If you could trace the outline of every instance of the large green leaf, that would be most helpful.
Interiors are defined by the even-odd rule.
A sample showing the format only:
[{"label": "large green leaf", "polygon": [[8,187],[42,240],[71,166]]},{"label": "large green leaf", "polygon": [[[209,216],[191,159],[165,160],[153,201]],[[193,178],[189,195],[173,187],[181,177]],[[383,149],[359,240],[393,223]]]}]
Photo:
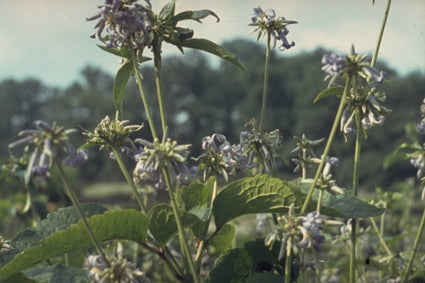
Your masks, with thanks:
[{"label": "large green leaf", "polygon": [[194,20],[200,22],[202,22],[200,20],[209,16],[212,16],[216,18],[218,23],[219,22],[219,18],[217,14],[210,10],[204,9],[205,10],[189,11],[185,11],[178,14],[174,16],[171,20],[171,25],[173,25],[173,26],[177,24],[177,22],[184,20]]},{"label": "large green leaf", "polygon": [[122,107],[123,99],[126,87],[128,83],[128,81],[130,77],[133,72],[133,64],[131,60],[126,60],[124,64],[121,66],[117,72],[114,82],[113,89],[113,102],[116,110],[120,111],[121,112],[122,111]]},{"label": "large green leaf", "polygon": [[[367,203],[352,195],[351,193],[346,191],[342,194],[332,194],[324,190],[322,201],[322,206],[321,213],[330,216],[334,217],[355,218],[365,218],[377,216],[383,213],[384,209],[375,206]],[[294,185],[299,188],[304,192],[307,193],[310,187],[310,183],[306,183],[295,181]],[[316,202],[319,196],[319,190],[315,190],[312,199]]]},{"label": "large green leaf", "polygon": [[[245,243],[242,248],[231,249],[222,256],[218,258],[208,275],[205,282],[209,283],[218,282],[225,282],[234,283],[245,282],[246,279],[256,273],[260,273],[275,270],[283,270],[284,262],[277,260],[280,248],[280,242],[275,242],[271,248],[264,245],[264,239],[257,239],[257,240]],[[299,267],[295,263],[298,257],[293,256],[294,261],[291,270],[293,274],[293,279],[297,277]]]},{"label": "large green leaf", "polygon": [[25,272],[26,276],[38,282],[49,282],[72,283],[88,283],[89,281],[88,274],[87,270],[80,269],[76,269],[69,266],[65,266],[58,264],[53,264],[55,265],[44,267],[40,267],[29,270]]},{"label": "large green leaf", "polygon": [[173,44],[178,46],[196,49],[208,52],[221,58],[233,64],[238,67],[242,70],[246,71],[235,54],[211,41],[206,39],[194,38],[190,38],[179,42],[170,42]]},{"label": "large green leaf", "polygon": [[201,207],[209,204],[211,197],[214,182],[214,178],[212,176],[205,184],[197,180],[187,186],[182,187],[180,191],[178,196],[181,200],[185,210],[188,211],[198,206]]},{"label": "large green leaf", "polygon": [[[13,275],[32,266],[37,263],[62,254],[88,246],[92,244],[88,235],[82,222],[81,221],[76,224],[72,225],[65,230],[58,231],[46,238],[40,241],[39,245],[25,249],[0,270],[0,281],[4,280]],[[148,224],[147,217],[138,211],[133,209],[122,209],[124,210],[108,211],[101,215],[95,215],[87,219],[88,224],[90,225],[96,238],[100,241],[115,239],[124,239],[139,242],[144,242],[147,236]]]},{"label": "large green leaf", "polygon": [[213,208],[213,212],[216,226],[220,227],[232,219],[245,214],[266,213],[285,213],[293,202],[297,206],[301,206],[304,196],[300,191],[293,186],[289,186],[287,182],[277,178],[273,178],[267,175],[259,175],[257,176],[240,179],[229,184],[219,193],[214,201]]},{"label": "large green leaf", "polygon": [[[164,244],[166,244],[171,238],[178,231],[177,226],[173,212],[172,208],[166,204],[162,203],[158,204],[151,208],[148,214],[149,222],[149,229],[150,233],[154,236],[156,240]],[[181,218],[182,224],[185,228],[193,226],[202,223],[197,217],[191,214],[184,214]]]},{"label": "large green leaf", "polygon": [[[60,230],[64,230],[71,225],[77,223],[80,219],[77,210],[72,206],[69,207],[61,208],[54,212],[49,214],[46,219],[42,220],[34,227],[28,228],[20,232],[12,239],[11,244],[14,248],[10,250],[0,253],[0,267],[1,267],[9,262],[19,253],[28,248],[38,245],[41,240]],[[97,204],[81,204],[81,209],[86,218],[98,214],[104,213],[107,209]]]},{"label": "large green leaf", "polygon": [[319,93],[314,100],[313,103],[315,103],[319,100],[325,97],[332,96],[342,96],[344,89],[343,87],[330,87],[332,88],[328,88]]}]

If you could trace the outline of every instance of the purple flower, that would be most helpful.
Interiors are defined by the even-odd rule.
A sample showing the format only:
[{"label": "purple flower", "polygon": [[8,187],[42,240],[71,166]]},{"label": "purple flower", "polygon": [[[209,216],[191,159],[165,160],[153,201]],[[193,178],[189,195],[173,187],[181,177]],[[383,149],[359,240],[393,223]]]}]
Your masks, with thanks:
[{"label": "purple flower", "polygon": [[255,31],[258,31],[258,36],[257,40],[265,34],[267,34],[272,37],[273,43],[273,47],[276,46],[276,41],[282,41],[281,45],[279,49],[283,51],[292,47],[295,46],[295,42],[289,42],[286,37],[290,31],[287,29],[287,25],[297,23],[296,21],[287,20],[283,17],[276,17],[276,12],[272,9],[268,9],[263,11],[261,7],[256,7],[258,8],[254,8],[254,15],[251,19],[252,23],[249,25],[257,27]]},{"label": "purple flower", "polygon": [[297,227],[301,232],[303,237],[301,241],[296,245],[300,248],[308,248],[312,247],[319,251],[320,245],[324,243],[325,239],[324,236],[320,235],[320,230],[323,225],[323,221],[320,216],[320,213],[313,211],[315,212],[308,213],[306,217],[301,217],[302,225]]},{"label": "purple flower", "polygon": [[88,160],[88,153],[87,149],[81,149],[81,150],[77,152],[73,146],[72,146],[69,142],[68,147],[69,156],[67,157],[63,160],[63,164],[69,166],[74,167],[78,167],[80,166]]}]

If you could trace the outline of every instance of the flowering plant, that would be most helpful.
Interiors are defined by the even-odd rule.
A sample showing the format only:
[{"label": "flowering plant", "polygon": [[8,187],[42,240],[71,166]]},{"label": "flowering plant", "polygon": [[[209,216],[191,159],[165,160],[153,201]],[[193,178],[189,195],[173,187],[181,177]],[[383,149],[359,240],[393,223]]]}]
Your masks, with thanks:
[{"label": "flowering plant", "polygon": [[[58,168],[64,192],[73,205],[53,212],[44,220],[33,211],[34,227],[28,228],[9,241],[0,236],[0,282],[235,282],[307,282],[308,276],[313,275],[315,282],[326,281],[340,273],[345,273],[336,280],[354,282],[365,277],[358,261],[358,244],[366,233],[360,225],[360,219],[369,220],[375,230],[367,232],[376,236],[388,255],[382,259],[380,271],[385,270],[384,263],[395,267],[397,258],[389,249],[381,231],[376,228],[374,217],[385,215],[388,202],[366,202],[359,198],[359,163],[362,143],[373,126],[382,126],[390,109],[384,106],[385,95],[382,89],[386,73],[375,68],[380,40],[371,62],[352,47],[349,55],[343,57],[333,53],[324,55],[322,61],[325,80],[329,80],[328,87],[317,95],[315,102],[330,96],[337,96],[339,103],[329,136],[325,139],[309,140],[306,135],[295,137],[296,148],[292,151],[295,173],[300,173],[299,178],[279,178],[279,154],[283,139],[280,129],[266,131],[266,120],[270,54],[279,41],[280,50],[290,51],[296,44],[287,39],[289,26],[298,22],[278,17],[273,9],[255,8],[250,24],[258,34],[257,41],[266,36],[264,76],[259,119],[254,118],[247,122],[238,143],[233,143],[221,133],[213,133],[198,141],[203,152],[198,157],[190,157],[191,144],[182,144],[168,135],[169,123],[165,109],[161,75],[163,43],[172,44],[180,50],[190,48],[211,53],[243,70],[243,66],[236,55],[211,41],[194,37],[193,30],[178,26],[182,21],[191,20],[199,22],[209,16],[219,19],[212,10],[186,11],[175,14],[175,0],[165,5],[159,13],[155,13],[149,0],[106,0],[96,15],[87,19],[97,21],[92,37],[101,41],[100,49],[123,58],[116,75],[113,89],[114,119],[106,115],[93,130],[82,130],[88,141],[75,150],[68,136],[75,131],[41,121],[35,121],[35,129],[21,131],[19,140],[10,144],[11,163],[4,167],[11,174],[19,175],[24,167],[23,183],[28,193],[28,207],[35,207],[31,198],[33,185],[49,178],[51,169]],[[80,202],[68,179],[63,166],[78,166],[89,159],[87,148],[94,146],[107,152],[131,189],[138,208],[108,208],[98,204]],[[330,155],[338,128],[347,142],[354,135],[353,183],[350,190],[337,183],[336,177],[340,159]],[[122,120],[127,110],[123,105],[124,90],[133,75],[137,85],[147,124],[129,125],[129,121]],[[330,276],[321,251],[328,244],[349,247],[349,268],[342,268]],[[398,148],[416,169],[424,198],[425,146],[416,140],[411,144],[404,144]],[[238,219],[255,214],[258,220],[256,240],[251,239],[238,248],[234,244]],[[407,260],[406,269],[397,267],[384,279],[407,282],[410,278],[425,220],[424,212],[412,251]],[[140,66],[150,60],[146,52],[153,58],[156,101],[147,98]],[[146,191],[167,193],[162,202],[150,202]],[[415,128],[424,133],[425,103],[421,107],[422,122]],[[152,111],[158,111],[160,118],[160,131],[152,116]],[[134,137],[146,128],[151,139]],[[69,258],[75,252],[80,258],[79,263],[70,262]],[[18,146],[24,146],[22,157],[15,157]],[[314,152],[326,141],[321,156]],[[422,274],[413,277],[423,279]]]}]

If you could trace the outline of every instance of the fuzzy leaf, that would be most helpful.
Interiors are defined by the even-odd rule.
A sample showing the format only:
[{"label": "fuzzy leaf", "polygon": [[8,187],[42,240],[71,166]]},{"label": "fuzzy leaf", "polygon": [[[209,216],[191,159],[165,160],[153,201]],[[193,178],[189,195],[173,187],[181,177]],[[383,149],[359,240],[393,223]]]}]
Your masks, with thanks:
[{"label": "fuzzy leaf", "polygon": [[217,56],[233,64],[238,67],[242,70],[246,71],[235,54],[211,41],[204,39],[194,38],[190,38],[180,42],[170,42],[177,46],[190,48],[205,51]]},{"label": "fuzzy leaf", "polygon": [[185,210],[188,211],[197,206],[201,206],[208,205],[210,201],[214,182],[214,178],[210,178],[205,184],[197,180],[187,186],[182,187],[179,194],[179,198],[182,200]]},{"label": "fuzzy leaf", "polygon": [[174,16],[171,20],[171,23],[174,27],[179,21],[186,20],[194,20],[200,22],[202,22],[200,20],[209,16],[212,16],[216,18],[218,23],[220,19],[213,11],[204,9],[205,10],[189,11],[185,11],[178,14]]},{"label": "fuzzy leaf", "polygon": [[50,282],[73,283],[88,283],[89,281],[88,274],[87,270],[80,269],[76,269],[69,266],[64,266],[60,264],[53,264],[55,265],[44,267],[39,267],[25,272],[26,276],[38,282]]},{"label": "fuzzy leaf", "polygon": [[[76,224],[72,225],[65,230],[58,231],[46,238],[40,241],[39,245],[25,249],[12,260],[2,267],[0,271],[0,281],[6,279],[15,274],[32,266],[37,263],[68,252],[92,245],[82,222],[81,221]],[[121,209],[123,210],[108,211],[101,215],[95,215],[87,219],[88,224],[90,225],[96,238],[100,241],[115,239],[124,239],[137,242],[143,242],[147,235],[148,225],[148,221],[145,215],[134,209]]]},{"label": "fuzzy leaf", "polygon": [[[155,239],[164,244],[166,244],[171,238],[178,231],[177,226],[173,212],[171,207],[166,204],[162,203],[158,204],[151,208],[148,214],[149,224],[149,230],[151,234],[155,237]],[[189,214],[185,214],[181,219],[183,227],[190,227],[197,224],[201,222],[196,216]]]},{"label": "fuzzy leaf", "polygon": [[[245,282],[246,279],[256,273],[268,272],[274,268],[278,269],[283,269],[284,262],[277,262],[280,246],[280,242],[275,242],[271,248],[265,246],[264,239],[257,239],[257,240],[245,243],[243,247],[229,250],[222,256],[217,259],[213,267],[209,273],[205,281],[206,283],[221,282],[227,282],[232,283]],[[295,262],[292,266],[292,271],[295,277],[298,271]]]},{"label": "fuzzy leaf", "polygon": [[133,72],[133,64],[131,60],[127,60],[120,68],[117,72],[117,73],[115,77],[113,88],[113,102],[116,110],[122,112],[122,105],[126,87],[128,83],[128,81],[130,77]]},{"label": "fuzzy leaf", "polygon": [[223,253],[227,251],[232,245],[235,237],[236,232],[236,228],[234,225],[230,224],[225,224],[220,230],[209,242],[211,246],[213,246],[217,249],[219,253]]},{"label": "fuzzy leaf", "polygon": [[[11,245],[15,248],[1,253],[0,254],[0,267],[1,267],[9,262],[19,253],[28,248],[38,245],[41,240],[51,235],[57,231],[66,229],[69,226],[78,222],[80,218],[75,207],[71,206],[69,207],[61,208],[54,212],[49,214],[46,219],[42,220],[34,227],[28,228],[16,234],[13,240],[12,238]],[[107,209],[102,206],[95,204],[81,204],[81,208],[85,216],[88,217],[98,214],[104,213]]]},{"label": "fuzzy leaf", "polygon": [[314,100],[313,103],[315,103],[319,100],[325,97],[332,96],[342,96],[344,89],[343,87],[330,87],[332,88],[328,88],[319,93]]},{"label": "fuzzy leaf", "polygon": [[158,16],[158,18],[162,21],[164,21],[174,16],[175,10],[175,0],[172,0],[163,7]]},{"label": "fuzzy leaf", "polygon": [[[355,218],[365,218],[377,216],[383,213],[384,209],[375,206],[361,200],[354,196],[350,192],[346,192],[346,191],[342,194],[332,194],[324,190],[322,201],[322,208],[321,213],[332,217]],[[310,187],[310,183],[299,183],[295,185],[300,188],[303,192],[307,193]],[[315,190],[312,199],[315,201],[317,201],[319,194],[319,190]]]},{"label": "fuzzy leaf", "polygon": [[289,185],[284,181],[277,178],[273,178],[266,175],[259,175],[257,176],[240,179],[229,184],[218,194],[214,201],[213,208],[213,212],[216,226],[220,227],[232,219],[245,214],[264,213],[285,213],[293,202],[297,206],[302,205],[303,194],[297,189]]}]

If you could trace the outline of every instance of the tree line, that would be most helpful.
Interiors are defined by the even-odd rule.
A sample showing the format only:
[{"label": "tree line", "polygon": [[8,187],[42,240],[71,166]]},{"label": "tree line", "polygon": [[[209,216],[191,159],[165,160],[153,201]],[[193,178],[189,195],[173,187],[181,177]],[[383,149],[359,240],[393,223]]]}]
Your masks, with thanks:
[{"label": "tree line", "polygon": [[[169,126],[169,136],[183,144],[192,143],[192,156],[200,154],[200,142],[202,137],[216,133],[224,134],[231,143],[239,143],[239,134],[244,128],[244,124],[253,117],[258,119],[261,100],[265,47],[251,41],[235,40],[222,44],[237,55],[246,68],[245,74],[226,62],[212,64],[206,56],[196,52],[188,52],[183,56],[173,56],[165,58],[162,68],[163,91],[166,103],[165,108]],[[82,80],[73,83],[65,88],[50,87],[37,80],[31,78],[21,81],[10,79],[0,81],[0,112],[3,118],[0,122],[0,163],[7,161],[7,144],[13,141],[20,130],[33,127],[32,122],[39,119],[50,123],[54,121],[68,128],[73,128],[93,130],[105,115],[115,116],[112,99],[113,76],[95,67],[89,66],[82,71]],[[323,99],[313,104],[314,97],[327,86],[321,67],[321,57],[330,51],[319,48],[312,52],[307,52],[294,56],[272,52],[269,80],[269,99],[265,131],[279,129],[284,137],[278,173],[288,177],[293,176],[290,151],[295,147],[293,136],[305,135],[312,140],[328,136],[338,99],[334,97]],[[410,122],[419,122],[420,118],[418,106],[422,101],[425,93],[425,76],[419,72],[401,76],[387,64],[381,63],[378,67],[387,71],[389,81],[385,84],[387,99],[386,106],[392,109],[383,126],[371,131],[362,149],[360,183],[371,191],[375,186],[390,185],[394,179],[414,175],[414,170],[407,165],[393,170],[383,170],[382,162],[404,139],[406,125]],[[90,161],[79,173],[79,179],[88,182],[96,180],[120,180],[121,176],[112,162],[107,162],[108,154],[92,148],[90,152]],[[341,134],[331,153],[342,161],[335,173],[336,180],[343,186],[350,187],[345,181],[350,179],[354,145],[350,139],[346,144]],[[129,82],[124,99],[124,118],[132,124],[139,124],[145,121],[142,104],[134,82]],[[144,85],[150,99],[155,102],[156,94],[152,66],[148,62],[143,69]],[[76,134],[73,141],[77,145],[84,143],[84,136]],[[146,128],[143,132],[144,138],[150,139],[150,131]],[[152,109],[155,121],[159,122],[159,113]]]}]

